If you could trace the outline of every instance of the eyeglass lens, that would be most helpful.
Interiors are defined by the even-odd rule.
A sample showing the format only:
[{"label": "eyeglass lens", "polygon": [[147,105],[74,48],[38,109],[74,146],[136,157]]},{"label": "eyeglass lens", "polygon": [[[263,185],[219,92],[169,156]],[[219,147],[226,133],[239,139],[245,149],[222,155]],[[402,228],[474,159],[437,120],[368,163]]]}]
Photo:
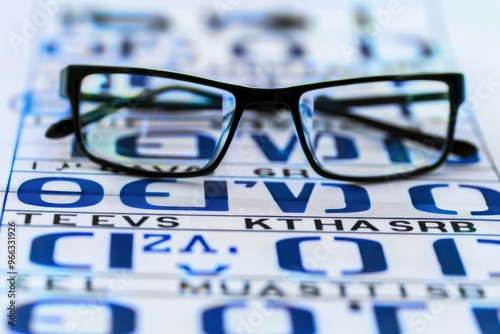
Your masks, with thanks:
[{"label": "eyeglass lens", "polygon": [[[300,99],[300,115],[308,145],[319,165],[326,171],[345,176],[385,176],[414,170],[434,164],[443,156],[445,147],[444,142],[435,141],[429,135],[446,139],[450,118],[450,107],[447,83],[428,80],[415,81],[387,81],[356,84],[313,90],[302,95]],[[400,133],[400,129],[416,135],[410,135],[406,132]],[[425,136],[417,136],[424,132]]]},{"label": "eyeglass lens", "polygon": [[227,138],[229,128],[233,118],[235,98],[231,93],[216,88],[170,79],[151,76],[123,74],[91,74],[84,78],[81,85],[79,111],[83,145],[90,154],[113,163],[142,170],[169,172],[173,173],[199,170],[208,165],[217,155]]}]

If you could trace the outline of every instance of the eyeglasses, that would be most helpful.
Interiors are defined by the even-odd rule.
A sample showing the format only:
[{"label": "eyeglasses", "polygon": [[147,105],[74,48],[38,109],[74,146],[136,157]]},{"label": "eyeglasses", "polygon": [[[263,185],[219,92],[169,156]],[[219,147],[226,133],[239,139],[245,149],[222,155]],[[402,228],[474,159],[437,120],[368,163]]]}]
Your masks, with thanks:
[{"label": "eyeglasses", "polygon": [[50,138],[61,138],[74,132],[78,148],[93,161],[107,168],[131,174],[153,177],[194,177],[209,174],[220,164],[235,134],[244,111],[264,120],[275,105],[290,110],[296,135],[308,161],[316,173],[327,178],[349,181],[376,181],[407,177],[430,171],[444,162],[450,152],[459,157],[468,157],[477,154],[477,148],[468,142],[453,139],[458,109],[464,98],[464,80],[462,74],[426,74],[381,76],[330,81],[283,88],[250,88],[167,71],[137,68],[70,65],[61,72],[61,94],[70,100],[73,115],[52,124],[45,134]]}]

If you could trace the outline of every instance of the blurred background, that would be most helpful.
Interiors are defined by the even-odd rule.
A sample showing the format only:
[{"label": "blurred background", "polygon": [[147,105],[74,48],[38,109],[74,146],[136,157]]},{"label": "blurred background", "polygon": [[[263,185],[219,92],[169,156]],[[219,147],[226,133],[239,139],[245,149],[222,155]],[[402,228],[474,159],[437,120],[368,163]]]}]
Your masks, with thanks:
[{"label": "blurred background", "polygon": [[[436,1],[379,0],[373,1],[311,1],[306,5],[300,1],[226,0],[192,1],[185,4],[175,2],[133,1],[107,2],[89,1],[44,0],[11,4],[9,10],[3,12],[0,22],[0,74],[0,100],[5,108],[1,119],[15,122],[23,91],[32,89],[37,110],[52,112],[54,116],[68,112],[66,103],[59,100],[57,93],[60,68],[70,63],[118,65],[168,69],[251,86],[272,87],[340,78],[392,73],[460,71],[466,73],[469,96],[461,114],[470,115],[473,110],[478,116],[488,142],[495,142],[496,121],[500,117],[495,109],[500,96],[496,82],[500,82],[500,70],[497,65],[500,49],[495,41],[500,28],[496,21],[500,8],[496,1],[459,2],[450,0]],[[500,161],[500,153],[492,152],[496,161]]]}]

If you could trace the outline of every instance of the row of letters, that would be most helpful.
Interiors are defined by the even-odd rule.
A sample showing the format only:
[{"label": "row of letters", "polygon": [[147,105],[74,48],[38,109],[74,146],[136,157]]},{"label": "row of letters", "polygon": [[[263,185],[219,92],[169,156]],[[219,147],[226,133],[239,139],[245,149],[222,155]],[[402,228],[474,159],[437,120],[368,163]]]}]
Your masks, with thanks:
[{"label": "row of letters", "polygon": [[[480,265],[485,277],[493,278],[500,277],[499,269],[494,254],[500,254],[500,240],[486,237],[474,237],[474,243],[469,238],[465,244],[453,238],[422,238],[407,246],[401,245],[395,255],[393,247],[386,247],[382,239],[346,236],[306,236],[286,238],[258,237],[263,233],[247,236],[251,239],[260,238],[262,252],[268,253],[266,262],[262,259],[259,266],[261,275],[278,275],[283,272],[308,277],[326,277],[334,275],[330,265],[338,266],[340,276],[360,276],[386,273],[397,268],[396,273],[408,267],[404,272],[408,274],[420,257],[433,264],[426,270],[428,275],[435,277],[468,277],[467,265],[475,266],[476,275]],[[89,249],[95,249],[107,262],[104,266],[109,270],[154,270],[160,272],[178,273],[191,276],[214,276],[232,273],[251,273],[255,268],[244,264],[256,256],[251,243],[232,243],[225,238],[232,240],[231,235],[222,238],[218,237],[217,232],[201,234],[179,231],[173,234],[144,231],[140,233],[130,233],[116,232],[100,234],[90,231],[64,232],[35,234],[27,245],[29,261],[36,267],[57,270],[96,270],[96,262],[101,263],[101,259],[90,261],[84,257],[78,256],[61,261],[61,249],[77,244]],[[469,253],[480,254],[493,254],[473,263],[469,261]],[[146,263],[156,263],[155,268],[148,268]],[[416,254],[411,254],[414,247],[419,247]],[[403,254],[413,257],[405,260]],[[202,263],[194,259],[205,259]]]},{"label": "row of letters", "polygon": [[[317,135],[317,139],[312,140],[315,144],[320,140],[331,140],[333,149],[332,152],[324,152],[331,154],[320,158],[326,160],[352,160],[359,159],[360,153],[358,146],[353,137],[335,135],[328,132],[321,132]],[[283,147],[278,147],[271,137],[266,134],[253,134],[251,137],[269,162],[285,162],[289,161],[298,144],[296,136],[291,136]],[[406,147],[402,140],[394,138],[387,138],[381,141],[381,150],[384,150],[390,162],[399,164],[412,162],[412,158],[410,150]],[[216,147],[217,139],[209,136],[191,131],[186,131],[182,135],[190,136],[195,140],[197,151],[195,155],[188,157],[194,160],[199,159],[210,159]],[[151,156],[150,149],[148,155],[144,155],[141,151],[139,135],[117,139],[115,151],[122,156],[130,158],[139,158]],[[446,162],[449,164],[467,164],[476,163],[480,160],[478,154],[460,158],[451,158]],[[157,143],[153,143],[149,142],[148,148],[154,145],[160,153],[168,150],[163,147],[161,139],[168,139],[169,135],[161,132],[161,136],[156,136]],[[165,159],[171,158],[175,158],[176,156],[157,155]],[[172,136],[179,136],[177,133]],[[80,154],[76,153],[74,155],[78,156]]]},{"label": "row of letters", "polygon": [[[230,212],[229,202],[234,192],[256,191],[263,196],[266,191],[281,213],[304,213],[315,194],[328,206],[328,199],[332,198],[332,207],[321,209],[325,214],[353,213],[368,211],[376,201],[365,186],[331,182],[299,182],[299,191],[291,189],[292,183],[284,182],[249,180],[204,180],[202,184],[183,182],[173,179],[144,179],[130,182],[122,186],[119,192],[119,198],[124,205],[131,208],[147,210],[180,211]],[[80,208],[96,206],[104,199],[106,191],[102,184],[95,180],[73,177],[41,177],[22,182],[17,190],[17,197],[24,204],[40,207],[53,208]],[[463,204],[457,204],[457,210],[439,208],[435,193],[436,189],[442,192],[450,191],[448,195],[453,195],[456,190],[451,188],[449,184],[440,183],[438,184],[423,184],[410,187],[407,194],[414,209],[423,212],[444,215],[457,215]],[[460,189],[482,197],[482,204],[486,207],[481,210],[470,209],[470,216],[491,216],[500,215],[500,190],[489,187],[467,184],[458,184]],[[197,198],[202,202],[198,205],[167,205],[168,201],[173,201],[177,196],[184,197],[188,194],[192,198]],[[47,187],[57,182],[61,188],[77,190],[48,190]],[[162,191],[150,191],[152,186]],[[338,203],[346,203],[342,207],[338,207]],[[335,190],[341,194],[333,196]],[[167,204],[157,204],[162,200]]]},{"label": "row of letters", "polygon": [[[248,301],[244,300],[224,301],[211,305],[207,302],[186,308],[184,303],[182,319],[191,319],[184,325],[174,318],[179,316],[179,306],[175,307],[175,313],[168,307],[163,307],[162,319],[155,318],[155,324],[149,324],[151,329],[162,325],[167,331],[189,333],[200,332],[209,334],[244,333],[262,332],[267,320],[281,333],[311,334],[334,330],[341,327],[364,329],[374,333],[387,334],[396,334],[405,332],[418,333],[431,328],[433,323],[441,321],[440,325],[441,331],[448,327],[448,332],[472,332],[487,334],[500,332],[499,312],[500,308],[494,306],[470,305],[456,305],[419,302],[369,303],[332,303],[326,307],[331,311],[327,314],[316,311],[314,306],[309,303],[291,303],[279,300]],[[71,298],[45,299],[25,303],[18,306],[15,326],[9,326],[11,333],[45,333],[44,328],[50,328],[52,333],[83,332],[99,311],[108,315],[104,321],[100,320],[100,328],[91,332],[121,333],[147,332],[148,325],[143,318],[148,318],[148,314],[159,314],[155,308],[133,306],[129,303],[104,301],[100,300],[94,301],[90,298],[69,297]],[[455,316],[468,321],[461,322],[463,327],[457,329],[452,321],[446,321],[446,317],[439,317],[446,312],[454,312]],[[44,323],[51,319],[50,324]],[[64,309],[64,312],[54,313]]]}]

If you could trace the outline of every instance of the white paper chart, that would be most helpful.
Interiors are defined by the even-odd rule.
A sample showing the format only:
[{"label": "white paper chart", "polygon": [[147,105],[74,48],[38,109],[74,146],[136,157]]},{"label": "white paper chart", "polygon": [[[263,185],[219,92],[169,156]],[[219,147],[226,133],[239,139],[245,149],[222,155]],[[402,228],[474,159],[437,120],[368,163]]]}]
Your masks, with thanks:
[{"label": "white paper chart", "polygon": [[[102,64],[169,69],[240,84],[270,87],[339,78],[380,74],[454,70],[452,53],[433,10],[432,2],[399,1],[360,3],[316,1],[305,7],[301,3],[275,4],[223,0],[192,5],[126,4],[115,6],[84,2],[54,6],[55,17],[37,38],[19,111],[12,171],[1,178],[6,197],[2,207],[0,238],[2,279],[0,300],[4,314],[1,333],[335,333],[500,333],[500,181],[469,105],[461,107],[456,137],[474,143],[479,153],[463,158],[452,155],[444,166],[429,175],[394,182],[369,184],[342,182],[319,177],[309,166],[294,133],[289,112],[277,109],[265,114],[246,112],[224,161],[212,175],[189,179],[157,179],[132,177],[101,168],[80,154],[72,136],[57,140],[46,139],[44,133],[52,123],[70,114],[69,103],[58,95],[60,69],[69,64]],[[335,159],[363,159],[374,145],[352,135],[349,150],[337,150],[333,141],[328,148]],[[400,152],[382,142],[376,144],[390,162]]]}]

